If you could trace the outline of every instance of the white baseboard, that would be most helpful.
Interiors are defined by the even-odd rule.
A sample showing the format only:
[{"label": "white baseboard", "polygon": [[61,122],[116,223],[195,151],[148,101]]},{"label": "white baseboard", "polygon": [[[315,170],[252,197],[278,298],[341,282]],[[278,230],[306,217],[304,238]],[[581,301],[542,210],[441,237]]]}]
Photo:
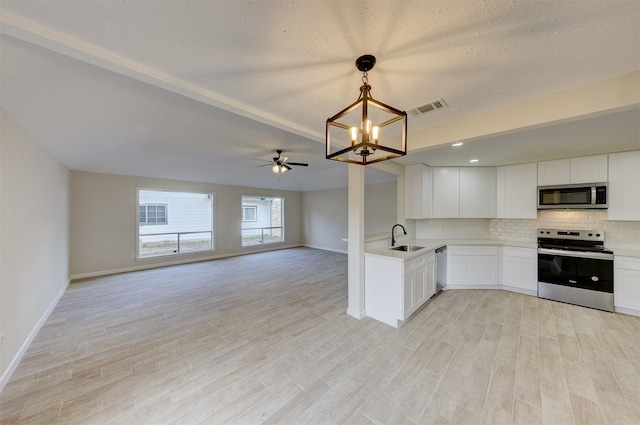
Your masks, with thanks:
[{"label": "white baseboard", "polygon": [[292,244],[294,245],[278,246],[271,246],[263,248],[254,249],[238,252],[227,253],[216,255],[212,255],[204,257],[178,259],[169,261],[157,262],[122,268],[105,270],[93,272],[70,275],[70,281],[81,279],[105,276],[109,275],[150,269],[190,263],[200,262],[232,257],[256,253],[300,247],[306,245],[298,244]]},{"label": "white baseboard", "polygon": [[631,315],[640,317],[640,311],[632,309],[621,307],[617,307],[617,306],[614,308],[616,313],[619,313]]},{"label": "white baseboard", "polygon": [[348,315],[357,319],[361,319],[368,316],[364,310],[359,312],[351,309],[347,309],[347,313]]},{"label": "white baseboard", "polygon": [[446,288],[447,290],[462,289],[503,289],[503,285],[483,285],[485,284],[479,285],[473,284],[469,285],[447,284]]},{"label": "white baseboard", "polygon": [[324,247],[321,246],[311,245],[306,244],[302,246],[309,248],[322,250],[334,252],[344,254],[348,254],[348,251],[346,250],[342,250]]},{"label": "white baseboard", "polygon": [[507,291],[514,292],[537,297],[537,289],[535,290],[529,290],[517,287],[510,286],[506,285],[503,285],[502,288],[503,289]]},{"label": "white baseboard", "polygon": [[70,280],[67,280],[66,284],[64,285],[48,307],[29,334],[27,338],[9,364],[9,365],[0,378],[0,394],[11,377],[11,376],[19,364],[30,345],[54,309],[68,287]]}]

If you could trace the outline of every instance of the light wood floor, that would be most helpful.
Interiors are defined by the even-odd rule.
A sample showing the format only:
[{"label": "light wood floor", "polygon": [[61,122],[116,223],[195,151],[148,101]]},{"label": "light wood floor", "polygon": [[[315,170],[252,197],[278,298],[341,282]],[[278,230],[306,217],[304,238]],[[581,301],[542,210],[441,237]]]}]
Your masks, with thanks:
[{"label": "light wood floor", "polygon": [[640,317],[607,313],[503,291],[479,290],[446,291],[437,296],[399,331],[368,318],[359,320],[347,316],[346,255],[301,248],[111,276],[72,283],[37,336],[0,397],[0,424],[53,424],[387,424],[640,424]]}]

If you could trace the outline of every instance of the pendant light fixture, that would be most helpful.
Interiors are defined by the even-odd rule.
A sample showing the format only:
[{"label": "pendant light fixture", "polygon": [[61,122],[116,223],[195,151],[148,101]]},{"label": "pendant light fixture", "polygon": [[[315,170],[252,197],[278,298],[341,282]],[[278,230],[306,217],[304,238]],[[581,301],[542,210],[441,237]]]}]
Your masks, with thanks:
[{"label": "pendant light fixture", "polygon": [[356,101],[326,121],[326,158],[339,161],[364,165],[370,164],[406,155],[407,115],[405,111],[401,111],[376,100],[371,97],[371,87],[368,83],[368,72],[375,66],[376,58],[371,55],[364,55],[355,60],[356,67],[363,73],[359,96]]}]

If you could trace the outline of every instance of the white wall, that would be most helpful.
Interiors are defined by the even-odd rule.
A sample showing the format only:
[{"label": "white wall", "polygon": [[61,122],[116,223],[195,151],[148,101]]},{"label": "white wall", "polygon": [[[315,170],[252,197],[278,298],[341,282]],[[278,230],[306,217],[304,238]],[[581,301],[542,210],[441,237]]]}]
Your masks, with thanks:
[{"label": "white wall", "polygon": [[367,184],[365,187],[365,234],[370,235],[382,233],[390,233],[393,225],[397,223],[397,185],[394,181],[390,183],[376,184]]},{"label": "white wall", "polygon": [[[302,205],[300,192],[284,191],[140,177],[71,171],[71,206],[70,273],[72,279],[184,262],[203,260],[264,250],[303,245],[303,238],[301,216]],[[176,256],[156,257],[135,260],[137,239],[136,234],[137,188],[188,191],[214,193],[214,251],[199,252]],[[285,241],[264,246],[241,247],[241,195],[251,195],[284,198]]]},{"label": "white wall", "polygon": [[[348,237],[348,188],[337,188],[305,192],[302,194],[304,233],[305,245],[313,247],[347,253],[347,243],[341,240]],[[365,186],[365,234],[369,235],[391,231],[391,227],[397,222],[397,183],[369,184]]]},{"label": "white wall", "polygon": [[303,192],[302,197],[303,212],[304,239],[306,246],[347,253],[347,242],[341,241],[348,236],[348,195],[347,188],[337,188]]},{"label": "white wall", "polygon": [[4,332],[4,342],[0,349],[0,391],[6,382],[30,343],[68,285],[69,245],[69,171],[28,134],[4,109],[0,108],[1,122],[0,149],[0,334]]}]

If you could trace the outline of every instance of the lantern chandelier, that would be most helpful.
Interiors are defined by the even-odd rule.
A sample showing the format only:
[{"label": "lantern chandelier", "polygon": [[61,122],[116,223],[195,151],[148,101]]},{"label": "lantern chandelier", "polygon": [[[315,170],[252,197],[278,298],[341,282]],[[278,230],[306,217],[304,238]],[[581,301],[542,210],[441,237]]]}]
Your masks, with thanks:
[{"label": "lantern chandelier", "polygon": [[359,96],[356,101],[326,121],[326,158],[344,162],[365,165],[387,160],[406,155],[407,115],[405,111],[401,111],[376,100],[371,97],[371,87],[368,83],[368,72],[375,66],[376,58],[371,55],[364,55],[355,60],[356,67],[363,73]]}]

